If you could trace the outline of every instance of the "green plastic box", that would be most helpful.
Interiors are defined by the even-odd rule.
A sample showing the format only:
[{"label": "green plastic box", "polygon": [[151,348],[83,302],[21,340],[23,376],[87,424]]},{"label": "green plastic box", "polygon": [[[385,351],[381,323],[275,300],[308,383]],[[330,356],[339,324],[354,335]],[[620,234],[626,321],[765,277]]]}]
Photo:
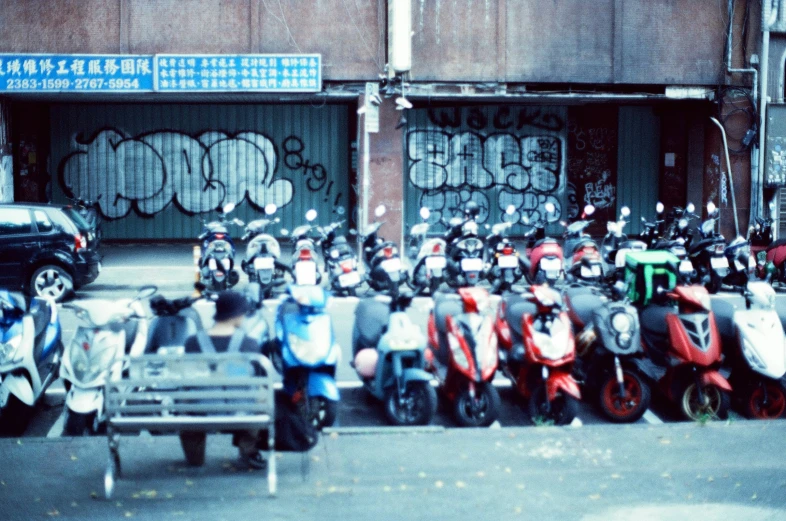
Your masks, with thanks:
[{"label": "green plastic box", "polygon": [[644,306],[650,303],[656,293],[658,286],[669,291],[677,285],[679,258],[667,251],[641,251],[626,253],[625,280],[628,286],[628,297],[634,305]]}]

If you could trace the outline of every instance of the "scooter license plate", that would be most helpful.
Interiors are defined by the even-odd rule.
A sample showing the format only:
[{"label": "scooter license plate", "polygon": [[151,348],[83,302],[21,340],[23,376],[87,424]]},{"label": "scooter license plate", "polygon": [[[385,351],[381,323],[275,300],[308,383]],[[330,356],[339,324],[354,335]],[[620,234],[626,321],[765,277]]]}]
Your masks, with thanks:
[{"label": "scooter license plate", "polygon": [[711,257],[710,260],[711,267],[714,269],[718,269],[729,268],[728,258],[724,257]]},{"label": "scooter license plate", "polygon": [[339,285],[343,288],[355,286],[360,283],[360,277],[359,273],[355,271],[355,272],[346,273],[339,276]]},{"label": "scooter license plate", "polygon": [[479,258],[466,258],[461,260],[461,265],[462,271],[467,272],[477,272],[482,270],[483,266],[483,260]]},{"label": "scooter license plate", "polygon": [[559,272],[562,267],[560,259],[556,258],[543,258],[540,262],[541,269],[546,272]]},{"label": "scooter license plate", "polygon": [[316,264],[312,261],[302,261],[295,264],[295,274],[296,284],[301,285],[316,285]]},{"label": "scooter license plate", "polygon": [[254,259],[254,267],[256,270],[273,269],[275,265],[275,260],[271,257],[258,257]]},{"label": "scooter license plate", "polygon": [[512,255],[508,255],[504,256],[500,256],[497,261],[499,268],[514,268],[518,267],[519,261],[518,263],[518,258]]},{"label": "scooter license plate", "polygon": [[400,259],[396,258],[392,258],[381,262],[381,266],[384,271],[388,273],[397,272],[401,270],[401,263]]},{"label": "scooter license plate", "polygon": [[425,258],[425,264],[426,268],[431,269],[444,269],[446,266],[446,258],[441,256],[430,256]]},{"label": "scooter license plate", "polygon": [[690,260],[683,260],[680,262],[679,269],[680,273],[692,273],[693,271],[693,266]]}]

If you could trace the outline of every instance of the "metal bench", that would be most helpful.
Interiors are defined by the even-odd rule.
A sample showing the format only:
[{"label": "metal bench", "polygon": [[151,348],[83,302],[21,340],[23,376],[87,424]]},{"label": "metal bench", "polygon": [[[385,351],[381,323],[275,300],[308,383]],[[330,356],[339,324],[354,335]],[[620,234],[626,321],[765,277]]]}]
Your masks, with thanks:
[{"label": "metal bench", "polygon": [[265,430],[268,436],[267,475],[269,494],[275,496],[277,483],[274,441],[275,431],[274,367],[265,356],[245,353],[220,353],[222,354],[147,355],[122,359],[123,371],[114,371],[115,375],[106,385],[105,402],[109,451],[109,460],[104,479],[106,499],[110,499],[121,473],[119,449],[120,434],[145,431],[174,434],[183,431],[197,431],[209,433],[243,430]]}]

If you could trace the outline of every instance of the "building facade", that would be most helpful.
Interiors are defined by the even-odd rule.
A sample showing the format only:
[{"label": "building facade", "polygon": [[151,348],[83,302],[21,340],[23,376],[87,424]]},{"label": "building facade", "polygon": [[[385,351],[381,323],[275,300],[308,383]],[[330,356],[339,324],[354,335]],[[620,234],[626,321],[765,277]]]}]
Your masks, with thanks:
[{"label": "building facade", "polygon": [[[658,199],[670,207],[712,201],[721,208],[721,228],[727,236],[746,229],[750,215],[761,215],[762,202],[774,196],[780,178],[764,173],[763,145],[778,147],[777,136],[760,141],[760,85],[770,85],[769,118],[776,117],[783,100],[783,43],[779,41],[780,0],[714,0],[327,0],[1,0],[0,52],[7,54],[0,70],[0,148],[4,199],[67,201],[68,197],[99,200],[108,240],[189,239],[197,235],[202,218],[222,203],[240,203],[239,217],[249,219],[270,202],[279,206],[284,228],[299,225],[307,208],[316,208],[322,219],[349,218],[360,227],[379,203],[387,206],[385,236],[399,239],[418,219],[418,208],[428,205],[435,220],[455,214],[470,198],[481,204],[483,220],[495,223],[510,204],[518,217],[570,220],[586,203],[595,205],[600,224],[627,204],[634,213],[630,231],[636,232],[640,216],[651,218]],[[100,55],[133,62],[138,79],[143,59],[150,58],[158,89],[130,92],[79,92],[70,88],[24,89],[24,60],[17,69],[15,58],[35,54],[62,56]],[[320,54],[318,89],[261,92],[228,85],[232,77],[216,78],[216,87],[180,90],[163,84],[188,80],[189,59],[237,59],[238,84],[261,66],[240,67],[240,60],[261,60],[265,54],[299,61]],[[288,86],[314,79],[305,61]],[[765,21],[774,29],[768,54],[762,53]],[[721,126],[727,135],[731,176],[727,165]],[[559,208],[555,215],[543,215],[547,201]],[[772,64],[766,82],[759,69]]]}]

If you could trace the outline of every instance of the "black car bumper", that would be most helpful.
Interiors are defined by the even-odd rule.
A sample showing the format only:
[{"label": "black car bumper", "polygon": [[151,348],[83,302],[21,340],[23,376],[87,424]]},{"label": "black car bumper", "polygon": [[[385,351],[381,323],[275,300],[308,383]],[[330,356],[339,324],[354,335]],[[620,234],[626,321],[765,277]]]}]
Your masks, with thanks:
[{"label": "black car bumper", "polygon": [[95,251],[88,251],[79,254],[79,260],[74,267],[74,285],[76,289],[92,282],[97,278],[100,272],[101,266],[100,260],[101,256]]}]

